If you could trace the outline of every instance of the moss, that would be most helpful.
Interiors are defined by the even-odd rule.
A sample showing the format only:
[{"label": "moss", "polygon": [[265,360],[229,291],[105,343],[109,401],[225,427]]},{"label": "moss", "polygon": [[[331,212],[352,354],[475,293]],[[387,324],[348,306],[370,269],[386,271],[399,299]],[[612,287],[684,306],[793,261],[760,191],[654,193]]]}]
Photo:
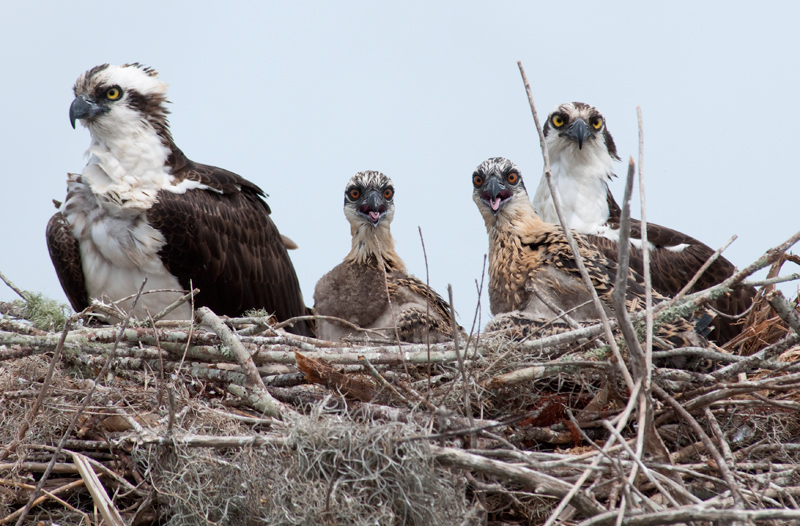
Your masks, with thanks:
[{"label": "moss", "polygon": [[42,330],[59,331],[63,329],[67,319],[72,313],[71,308],[67,305],[50,298],[41,293],[25,291],[25,295],[28,301],[20,300],[13,301],[13,304],[24,310],[24,318],[30,321],[35,328]]}]

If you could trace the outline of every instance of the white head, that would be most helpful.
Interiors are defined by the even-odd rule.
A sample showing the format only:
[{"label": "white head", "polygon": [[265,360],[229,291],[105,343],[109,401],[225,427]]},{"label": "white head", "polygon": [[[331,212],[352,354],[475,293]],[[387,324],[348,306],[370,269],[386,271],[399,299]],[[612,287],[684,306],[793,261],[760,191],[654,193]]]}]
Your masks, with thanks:
[{"label": "white head", "polygon": [[559,105],[549,116],[543,127],[546,142],[551,158],[558,158],[563,155],[570,155],[575,157],[606,156],[614,160],[619,160],[614,141],[606,126],[604,117],[595,107],[581,102],[573,102]]},{"label": "white head", "polygon": [[70,122],[75,128],[75,121],[80,120],[90,131],[93,137],[105,141],[109,141],[136,133],[142,133],[142,128],[151,130],[160,136],[167,147],[172,144],[167,117],[168,112],[166,95],[168,85],[158,79],[158,73],[154,70],[135,63],[119,66],[101,65],[88,70],[78,78],[73,88],[75,98],[70,107]]}]

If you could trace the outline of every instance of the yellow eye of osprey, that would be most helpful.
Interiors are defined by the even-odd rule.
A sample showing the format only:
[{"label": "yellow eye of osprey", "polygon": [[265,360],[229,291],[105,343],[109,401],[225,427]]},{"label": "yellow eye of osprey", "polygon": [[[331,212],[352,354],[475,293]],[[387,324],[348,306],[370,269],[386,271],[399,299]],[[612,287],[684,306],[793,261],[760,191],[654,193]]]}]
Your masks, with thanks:
[{"label": "yellow eye of osprey", "polygon": [[474,175],[473,178],[473,183],[475,187],[480,187],[483,183],[483,178],[479,175]]},{"label": "yellow eye of osprey", "polygon": [[388,200],[392,199],[393,195],[393,189],[391,188],[386,188],[383,193],[383,197],[387,200]]},{"label": "yellow eye of osprey", "polygon": [[116,100],[120,98],[121,94],[121,90],[117,87],[110,87],[106,92],[106,98],[110,100]]},{"label": "yellow eye of osprey", "polygon": [[595,128],[593,129],[599,130],[602,126],[603,123],[602,118],[596,117],[592,122],[592,126]]},{"label": "yellow eye of osprey", "polygon": [[352,188],[348,193],[350,198],[354,200],[357,200],[360,196],[361,194],[359,190],[355,188]]},{"label": "yellow eye of osprey", "polygon": [[559,115],[554,115],[551,120],[552,124],[557,128],[558,128],[564,125],[565,123],[564,119]]},{"label": "yellow eye of osprey", "polygon": [[515,184],[518,180],[518,176],[519,175],[514,172],[512,172],[507,175],[507,181],[512,184]]}]

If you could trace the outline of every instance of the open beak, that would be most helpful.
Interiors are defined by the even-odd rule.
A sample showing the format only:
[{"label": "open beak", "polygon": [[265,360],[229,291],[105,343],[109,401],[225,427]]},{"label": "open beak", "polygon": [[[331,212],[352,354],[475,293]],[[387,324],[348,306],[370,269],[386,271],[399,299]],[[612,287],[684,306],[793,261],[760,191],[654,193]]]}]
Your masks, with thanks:
[{"label": "open beak", "polygon": [[89,119],[106,112],[109,111],[109,107],[99,105],[94,101],[85,95],[80,95],[74,99],[70,107],[69,115],[71,124],[74,130],[76,120],[81,119]]},{"label": "open beak", "polygon": [[374,190],[368,191],[368,193],[364,202],[357,209],[358,213],[371,222],[374,227],[377,227],[382,218],[386,215],[387,208],[380,194]]},{"label": "open beak", "polygon": [[583,142],[594,137],[588,125],[584,119],[579,118],[572,122],[566,131],[560,133],[559,136],[565,136],[577,142],[580,150],[581,149]]},{"label": "open beak", "polygon": [[496,176],[491,176],[487,182],[484,190],[481,196],[481,200],[488,205],[494,216],[496,216],[501,207],[510,200],[513,194],[500,181]]}]

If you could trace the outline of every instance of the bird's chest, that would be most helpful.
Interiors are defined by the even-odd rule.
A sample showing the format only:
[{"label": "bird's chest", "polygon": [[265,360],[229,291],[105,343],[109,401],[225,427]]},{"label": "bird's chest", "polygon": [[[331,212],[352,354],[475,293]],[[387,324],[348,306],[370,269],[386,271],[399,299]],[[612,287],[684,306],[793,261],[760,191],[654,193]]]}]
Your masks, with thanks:
[{"label": "bird's chest", "polygon": [[[93,298],[100,298],[104,295],[114,300],[136,293],[147,276],[146,290],[165,289],[180,290],[181,286],[176,278],[169,273],[157,254],[166,242],[163,235],[147,223],[146,210],[122,206],[111,197],[95,194],[81,176],[72,174],[68,182],[68,195],[61,208],[73,233],[79,242],[81,258],[88,295]],[[144,314],[144,305],[153,315],[179,296],[171,294],[151,294],[143,297],[136,311]],[[187,317],[186,313],[181,313],[180,319]]]},{"label": "bird's chest", "polygon": [[519,239],[497,233],[494,240],[490,242],[489,287],[490,306],[493,314],[497,314],[519,310],[526,304],[530,295],[530,291],[527,285],[529,273],[523,253],[523,249]]}]

